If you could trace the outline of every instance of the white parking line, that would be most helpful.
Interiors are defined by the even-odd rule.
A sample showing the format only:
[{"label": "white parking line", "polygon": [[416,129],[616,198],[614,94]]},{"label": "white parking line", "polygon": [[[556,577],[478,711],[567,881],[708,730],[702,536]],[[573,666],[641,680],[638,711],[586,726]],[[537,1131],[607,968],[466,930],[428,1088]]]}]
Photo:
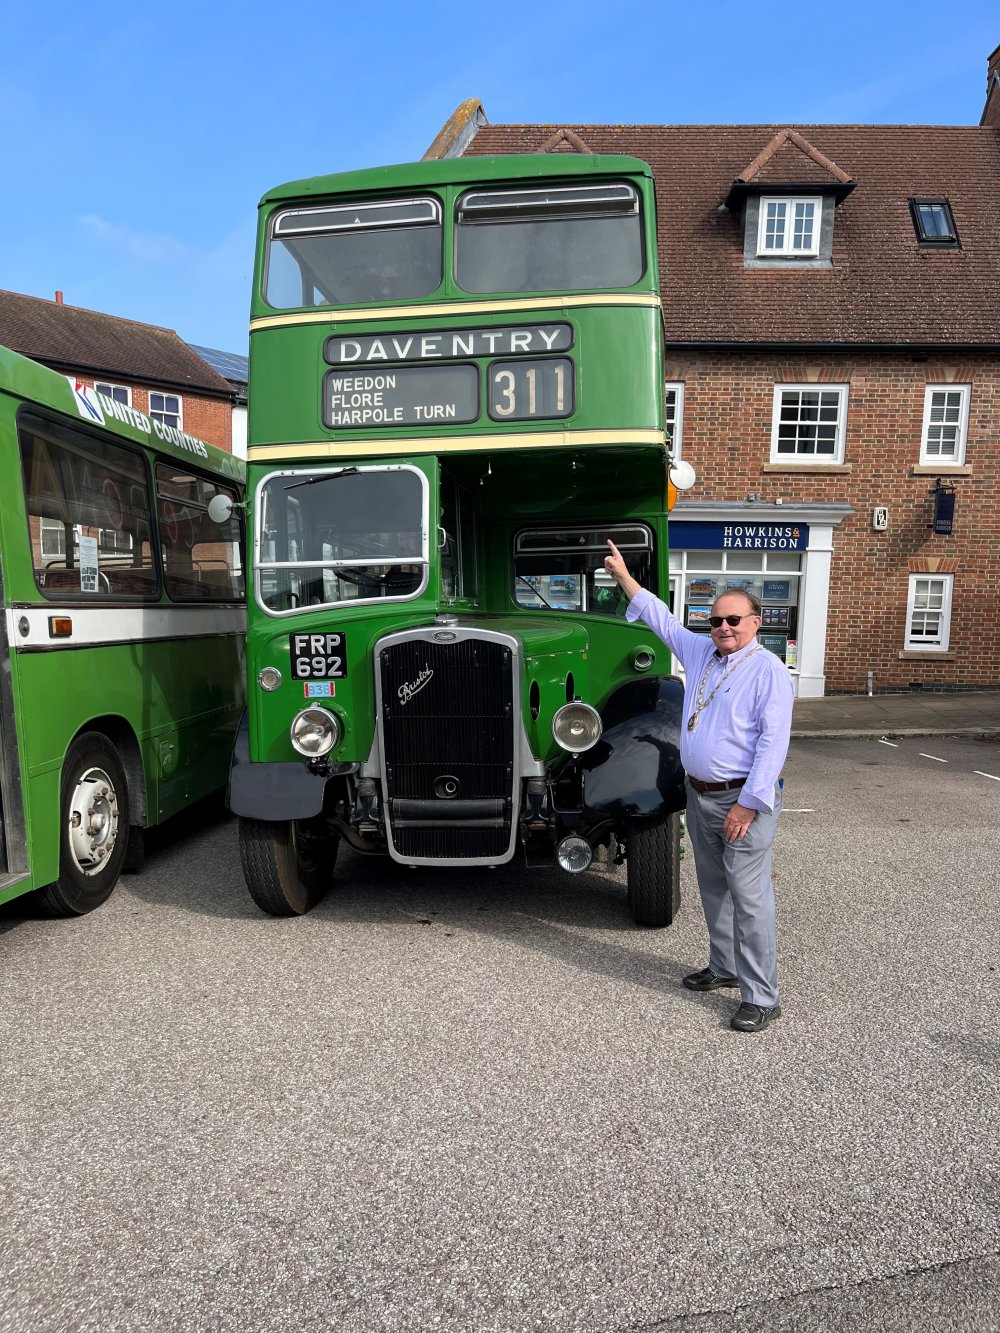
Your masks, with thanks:
[{"label": "white parking line", "polygon": [[993,780],[1000,781],[1000,777],[987,773],[983,772],[979,770],[973,770],[978,775],[990,778]]},{"label": "white parking line", "polygon": [[814,808],[786,808],[780,813],[814,813]]},{"label": "white parking line", "polygon": [[934,760],[937,762],[947,763],[948,761],[945,759],[922,752],[919,752],[921,757],[923,757]]},{"label": "white parking line", "polygon": [[893,748],[899,748],[898,744],[889,741],[881,737],[878,743],[889,746]]}]

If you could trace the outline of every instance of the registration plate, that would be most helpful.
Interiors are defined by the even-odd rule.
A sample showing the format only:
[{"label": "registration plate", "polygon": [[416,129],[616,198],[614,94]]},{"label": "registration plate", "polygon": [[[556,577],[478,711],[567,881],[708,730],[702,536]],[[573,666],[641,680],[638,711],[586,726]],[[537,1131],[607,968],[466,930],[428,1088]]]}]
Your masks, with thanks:
[{"label": "registration plate", "polygon": [[291,677],[296,680],[326,680],[346,678],[348,674],[345,635],[341,632],[326,632],[322,633],[294,633],[290,635]]}]

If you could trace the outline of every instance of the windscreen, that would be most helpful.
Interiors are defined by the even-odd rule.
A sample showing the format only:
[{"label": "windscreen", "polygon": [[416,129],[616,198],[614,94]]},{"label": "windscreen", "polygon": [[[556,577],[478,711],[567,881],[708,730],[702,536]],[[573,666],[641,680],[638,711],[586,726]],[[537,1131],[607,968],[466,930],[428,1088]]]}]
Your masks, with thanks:
[{"label": "windscreen", "polygon": [[258,509],[258,597],[265,609],[278,614],[293,612],[301,607],[414,596],[424,585],[427,575],[427,499],[423,475],[410,467],[322,470],[275,474],[262,484]]},{"label": "windscreen", "polygon": [[456,222],[456,277],[459,287],[468,292],[534,292],[620,289],[634,285],[644,273],[643,248],[638,191],[626,182],[595,185],[473,191],[459,199]]},{"label": "windscreen", "polygon": [[442,280],[442,231],[440,202],[433,198],[412,198],[283,210],[273,217],[268,245],[264,297],[275,309],[395,301],[425,296],[438,289]]}]

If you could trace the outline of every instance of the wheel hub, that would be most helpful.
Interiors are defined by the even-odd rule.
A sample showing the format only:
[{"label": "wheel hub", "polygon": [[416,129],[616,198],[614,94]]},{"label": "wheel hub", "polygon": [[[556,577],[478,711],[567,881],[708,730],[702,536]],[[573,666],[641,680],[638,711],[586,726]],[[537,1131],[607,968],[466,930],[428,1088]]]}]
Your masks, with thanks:
[{"label": "wheel hub", "polygon": [[107,863],[117,839],[119,816],[117,795],[108,774],[100,768],[89,768],[80,777],[69,801],[69,846],[74,862],[82,874],[89,877],[99,874]]}]

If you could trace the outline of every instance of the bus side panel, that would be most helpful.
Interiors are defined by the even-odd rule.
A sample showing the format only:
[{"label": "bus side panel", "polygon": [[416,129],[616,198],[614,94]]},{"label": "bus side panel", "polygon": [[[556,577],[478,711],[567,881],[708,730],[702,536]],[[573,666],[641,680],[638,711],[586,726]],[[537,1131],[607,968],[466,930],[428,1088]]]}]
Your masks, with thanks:
[{"label": "bus side panel", "polygon": [[32,887],[40,887],[52,883],[58,878],[60,866],[60,840],[61,832],[60,799],[61,767],[54,767],[29,778],[26,796],[26,819],[27,845],[31,850],[30,874]]},{"label": "bus side panel", "polygon": [[[66,752],[75,735],[88,729],[109,730],[116,741],[122,728],[136,741],[142,761],[144,792],[131,794],[133,812],[144,809],[150,826],[178,812],[187,803],[226,786],[232,744],[243,708],[244,656],[242,638],[234,635],[193,640],[166,640],[77,651],[70,649],[17,654],[14,666],[17,677],[22,768],[28,781],[29,843],[36,851],[31,877],[35,885],[50,883],[58,874],[61,773]],[[94,688],[91,709],[85,705],[88,683]]]},{"label": "bus side panel", "polygon": [[243,641],[232,637],[203,640],[199,645],[197,680],[172,679],[166,681],[165,712],[181,720],[168,732],[158,732],[151,742],[147,773],[156,781],[156,803],[149,808],[156,811],[156,822],[175,816],[189,804],[226,787],[235,735],[244,709],[245,655]]}]

